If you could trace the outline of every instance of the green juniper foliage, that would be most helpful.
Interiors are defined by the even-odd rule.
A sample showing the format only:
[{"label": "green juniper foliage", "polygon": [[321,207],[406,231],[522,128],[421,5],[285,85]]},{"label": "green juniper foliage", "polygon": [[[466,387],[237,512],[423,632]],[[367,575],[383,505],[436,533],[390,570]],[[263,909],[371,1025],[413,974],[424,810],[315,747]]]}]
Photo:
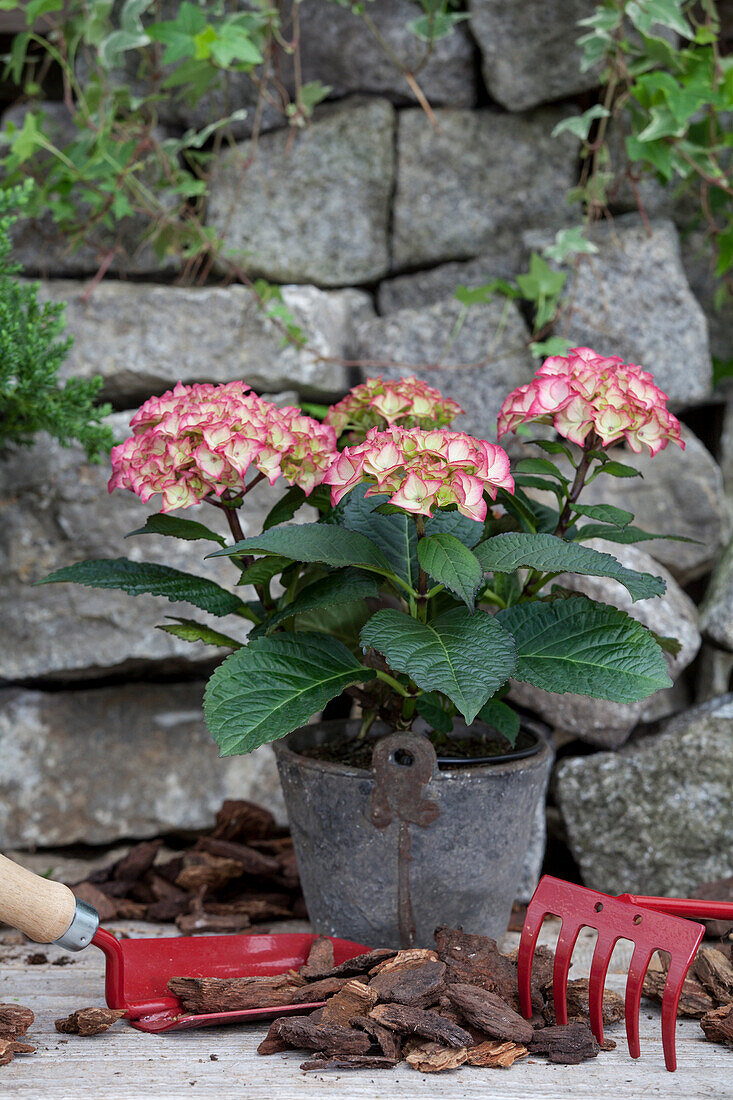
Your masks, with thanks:
[{"label": "green juniper foliage", "polygon": [[18,219],[16,211],[28,202],[29,187],[19,187],[0,193],[0,449],[9,443],[31,445],[37,432],[46,431],[65,446],[76,440],[83,445],[90,459],[94,459],[113,444],[112,433],[100,421],[111,409],[94,404],[102,383],[101,377],[89,381],[70,378],[62,387],[58,380],[59,369],[68,352],[72,339],[63,337],[63,304],[40,304],[37,284],[21,281],[16,277],[19,267],[11,259],[10,227]]}]

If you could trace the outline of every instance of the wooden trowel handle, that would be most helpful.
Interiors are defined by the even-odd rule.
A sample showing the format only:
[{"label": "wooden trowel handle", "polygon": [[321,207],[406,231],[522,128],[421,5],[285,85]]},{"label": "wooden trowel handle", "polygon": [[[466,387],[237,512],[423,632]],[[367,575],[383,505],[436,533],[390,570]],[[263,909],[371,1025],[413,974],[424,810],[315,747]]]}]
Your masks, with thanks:
[{"label": "wooden trowel handle", "polygon": [[[64,884],[41,877],[17,864],[0,854],[0,920],[25,934],[32,940],[41,943],[61,942],[63,946],[79,949],[88,945],[94,933],[98,919],[96,912],[82,902],[78,902],[71,890]],[[80,910],[89,927],[82,930],[78,928]],[[70,934],[70,942],[64,941]]]}]

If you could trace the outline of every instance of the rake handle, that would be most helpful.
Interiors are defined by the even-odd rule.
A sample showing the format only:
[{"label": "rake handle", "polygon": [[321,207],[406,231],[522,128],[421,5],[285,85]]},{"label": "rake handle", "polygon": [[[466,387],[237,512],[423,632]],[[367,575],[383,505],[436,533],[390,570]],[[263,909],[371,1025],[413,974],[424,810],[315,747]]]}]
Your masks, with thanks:
[{"label": "rake handle", "polygon": [[692,919],[729,920],[733,923],[733,902],[710,900],[676,898],[622,894],[619,899],[640,907],[669,915]]}]

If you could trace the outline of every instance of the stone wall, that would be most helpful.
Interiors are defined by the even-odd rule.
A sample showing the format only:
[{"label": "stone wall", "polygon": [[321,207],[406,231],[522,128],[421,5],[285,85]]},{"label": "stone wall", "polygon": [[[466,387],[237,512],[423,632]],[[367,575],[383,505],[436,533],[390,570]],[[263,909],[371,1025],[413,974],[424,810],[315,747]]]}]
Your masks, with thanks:
[{"label": "stone wall", "polygon": [[[439,44],[419,80],[435,112],[432,120],[417,104],[410,88],[357,17],[330,2],[307,0],[301,5],[303,80],[317,79],[334,89],[307,129],[293,133],[266,110],[254,160],[249,120],[238,125],[239,146],[220,155],[213,169],[208,216],[245,273],[283,284],[283,299],[308,338],[304,349],[287,346],[244,285],[176,286],[176,268],[140,245],[144,227],[133,218],[122,228],[124,249],[101,284],[88,291],[100,258],[91,246],[72,254],[48,221],[20,226],[15,245],[27,276],[41,276],[43,297],[68,302],[68,326],[75,339],[66,374],[102,375],[119,439],[137,403],[178,381],[247,379],[258,391],[318,400],[339,397],[360,375],[420,373],[464,404],[463,428],[493,439],[499,401],[533,372],[526,318],[512,302],[474,306],[464,319],[454,288],[517,274],[529,254],[573,218],[564,196],[578,177],[578,145],[573,136],[551,137],[558,120],[588,105],[598,74],[579,69],[575,21],[594,10],[594,0],[468,0],[469,19]],[[553,790],[571,849],[589,883],[607,889],[684,890],[701,878],[733,873],[731,830],[709,851],[691,823],[700,812],[713,816],[732,791],[730,704],[686,710],[728,690],[733,656],[733,558],[728,550],[728,503],[733,481],[733,418],[712,388],[711,355],[733,357],[732,315],[713,311],[714,278],[703,235],[690,229],[694,210],[651,181],[642,188],[651,226],[644,225],[623,193],[574,280],[572,311],[561,334],[606,354],[620,353],[652,370],[686,424],[687,449],[643,460],[644,481],[604,484],[604,499],[631,508],[650,531],[673,531],[698,541],[610,548],[632,566],[663,573],[669,586],[664,600],[628,608],[656,631],[679,637],[683,649],[669,664],[676,686],[639,705],[623,707],[514,686],[514,698],[552,724],[561,749]],[[152,558],[203,573],[197,544],[123,539],[150,511],[131,495],[106,493],[107,470],[41,437],[33,449],[0,455],[0,571],[5,641],[0,657],[0,845],[24,848],[150,835],[163,828],[204,826],[220,799],[237,793],[280,806],[271,753],[220,762],[200,719],[201,684],[217,655],[153,629],[167,615],[186,615],[187,608],[78,587],[32,587],[49,570],[89,556]],[[620,851],[647,819],[620,811],[645,798],[669,843],[630,849],[617,878],[598,846],[595,814],[601,802],[613,819],[613,846]],[[409,63],[416,44],[405,25],[419,11],[413,0],[375,0],[369,10],[393,51]],[[204,124],[220,107],[215,97],[192,108],[162,103],[160,125],[173,129]],[[684,761],[685,796],[668,776],[643,794],[633,778],[646,761]],[[603,580],[581,586],[591,594],[626,607],[621,586]],[[263,491],[244,516],[253,532],[271,502]],[[253,104],[252,85],[241,75],[231,108]],[[59,103],[48,105],[60,132],[69,124]],[[543,847],[540,826],[528,883],[538,870]]]}]

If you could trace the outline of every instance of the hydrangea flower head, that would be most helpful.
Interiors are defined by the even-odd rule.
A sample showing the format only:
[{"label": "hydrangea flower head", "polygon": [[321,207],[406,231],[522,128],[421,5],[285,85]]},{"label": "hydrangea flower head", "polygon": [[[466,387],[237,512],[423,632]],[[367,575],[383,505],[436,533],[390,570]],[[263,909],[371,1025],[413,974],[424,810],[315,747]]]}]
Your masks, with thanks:
[{"label": "hydrangea flower head", "polygon": [[406,429],[396,426],[384,431],[370,428],[364,442],[344,449],[334,463],[324,480],[331,485],[331,501],[334,506],[357,484],[365,483],[369,486],[365,495],[390,494],[389,502],[410,513],[431,516],[433,509],[455,505],[462,514],[482,522],[488,513],[484,493],[495,499],[499,488],[514,490],[508,456],[500,446],[461,433],[440,429]]},{"label": "hydrangea flower head", "polygon": [[652,374],[633,364],[625,364],[619,356],[604,358],[588,347],[571,349],[567,357],[553,356],[546,360],[529,383],[514,390],[502,405],[498,420],[498,439],[523,423],[536,422],[552,424],[559,435],[581,446],[592,431],[604,447],[625,439],[632,450],[639,454],[646,445],[653,456],[664,449],[671,440],[684,449],[679,421],[667,408],[668,395],[655,385]]},{"label": "hydrangea flower head", "polygon": [[450,424],[455,417],[464,411],[456,402],[443,396],[440,391],[413,376],[390,381],[379,376],[354,387],[342,400],[331,407],[325,421],[335,429],[337,436],[348,430],[354,439],[363,438],[372,427],[383,430],[393,426],[426,428],[444,427]]},{"label": "hydrangea flower head", "polygon": [[225,490],[243,491],[250,466],[273,482],[281,475],[309,494],[323,479],[337,453],[334,429],[303,415],[298,408],[279,408],[261,399],[244,382],[184,385],[179,382],[172,390],[145,402],[131,420],[132,436],[111,451],[113,473],[108,486],[110,492],[119,486],[132,490],[146,503],[155,493],[162,493],[162,512],[196,504],[211,494],[220,497]]}]

